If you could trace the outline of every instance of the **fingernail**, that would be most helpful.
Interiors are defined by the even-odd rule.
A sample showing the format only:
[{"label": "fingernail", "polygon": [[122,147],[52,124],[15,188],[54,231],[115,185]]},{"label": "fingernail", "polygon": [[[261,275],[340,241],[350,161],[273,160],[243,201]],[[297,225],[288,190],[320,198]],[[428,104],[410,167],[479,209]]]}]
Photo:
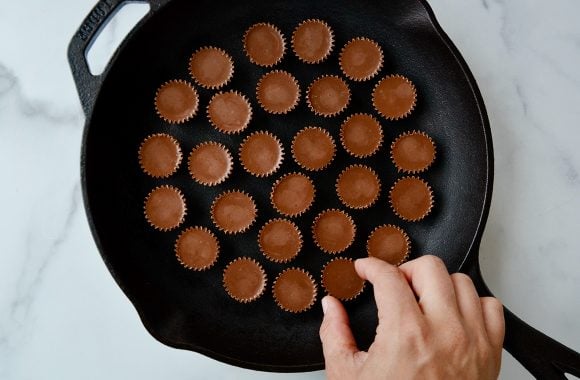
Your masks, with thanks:
[{"label": "fingernail", "polygon": [[326,297],[325,297],[323,299],[322,297],[321,303],[323,312],[325,315],[328,307],[328,301]]}]

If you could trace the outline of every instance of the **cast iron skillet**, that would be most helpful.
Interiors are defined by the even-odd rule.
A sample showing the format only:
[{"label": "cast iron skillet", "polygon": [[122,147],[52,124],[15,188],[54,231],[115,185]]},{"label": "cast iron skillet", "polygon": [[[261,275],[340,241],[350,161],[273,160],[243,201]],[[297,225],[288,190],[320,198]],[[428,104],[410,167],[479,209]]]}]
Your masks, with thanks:
[{"label": "cast iron skillet", "polygon": [[[403,224],[388,212],[352,212],[358,223],[358,233],[367,234],[380,222],[401,224],[412,237],[414,256],[428,252],[441,256],[450,272],[463,271],[472,277],[481,295],[491,295],[479,271],[478,249],[489,210],[493,178],[493,152],[489,123],[479,90],[464,60],[439,25],[425,0],[354,1],[342,0],[261,1],[205,0],[147,0],[152,8],[117,51],[103,75],[93,77],[88,69],[84,53],[123,0],[100,0],[69,43],[69,61],[87,119],[82,147],[81,170],[85,206],[95,241],[110,272],[136,308],[147,330],[164,344],[201,353],[229,364],[265,371],[293,372],[323,369],[324,365],[318,334],[321,314],[319,306],[297,316],[277,309],[269,292],[251,306],[238,304],[229,299],[220,286],[221,270],[230,259],[241,254],[259,258],[253,237],[221,237],[223,252],[216,267],[204,274],[195,274],[180,267],[171,251],[178,232],[166,233],[155,232],[145,223],[142,212],[143,198],[158,183],[140,173],[136,156],[138,144],[148,134],[164,131],[179,138],[186,155],[197,142],[209,137],[234,147],[240,137],[225,137],[212,130],[199,118],[187,125],[173,126],[161,122],[154,112],[152,102],[156,88],[167,79],[187,78],[187,60],[194,49],[207,44],[220,46],[232,54],[236,62],[236,74],[230,87],[249,94],[255,109],[253,124],[272,130],[283,139],[285,147],[298,126],[314,123],[336,133],[341,117],[328,120],[313,117],[304,104],[284,119],[265,115],[255,103],[254,86],[263,71],[245,60],[241,44],[242,32],[255,22],[268,21],[278,25],[288,37],[295,25],[307,18],[323,18],[336,30],[338,48],[352,37],[365,36],[378,40],[386,52],[386,64],[383,73],[400,73],[411,77],[419,89],[418,109],[404,122],[384,123],[387,143],[402,131],[418,128],[430,134],[438,144],[438,163],[424,176],[435,189],[436,209],[423,223]],[[580,376],[580,355],[525,324],[506,309],[507,332],[505,346],[534,376],[544,379],[564,379],[563,371]],[[184,164],[169,183],[179,186],[185,193],[190,211],[185,225],[210,224],[205,206],[216,194],[215,190],[203,189],[190,181]],[[361,347],[366,349],[374,337],[377,315],[370,288],[348,306],[354,332]],[[319,73],[338,72],[336,48],[330,60],[320,66],[306,66],[287,53],[283,66],[296,74],[303,88]],[[311,217],[323,208],[339,206],[332,193],[336,173],[313,177],[317,184],[319,204],[305,217]],[[266,209],[271,180],[244,180],[235,175],[232,181],[254,193],[259,208]],[[317,252],[306,232],[305,250],[296,263],[316,274],[327,257]],[[371,112],[367,96],[374,82],[357,86],[351,112]],[[283,267],[260,259],[272,279]],[[348,252],[352,258],[364,255],[364,242],[359,242]],[[380,177],[393,179],[397,176],[392,165],[385,165]],[[387,150],[384,146],[376,159],[387,163]],[[291,160],[285,160],[283,171],[297,170]],[[203,108],[210,94],[201,90]],[[345,153],[336,158],[350,163]],[[266,220],[261,216],[253,231]],[[387,202],[384,193],[378,202]]]}]

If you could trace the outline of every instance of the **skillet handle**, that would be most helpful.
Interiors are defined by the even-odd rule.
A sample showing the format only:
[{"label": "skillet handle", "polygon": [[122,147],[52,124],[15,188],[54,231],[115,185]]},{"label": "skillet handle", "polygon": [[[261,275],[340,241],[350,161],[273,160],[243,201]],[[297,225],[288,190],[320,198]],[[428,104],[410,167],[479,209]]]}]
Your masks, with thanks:
[{"label": "skillet handle", "polygon": [[84,113],[87,116],[91,113],[96,97],[102,83],[103,75],[95,75],[91,74],[86,58],[86,53],[104,27],[124,2],[144,2],[149,3],[150,7],[149,13],[144,18],[148,18],[159,8],[169,0],[99,0],[98,2],[84,20],[70,41],[68,48],[68,59]]},{"label": "skillet handle", "polygon": [[568,373],[580,378],[580,354],[549,337],[525,323],[504,306],[504,311],[506,327],[506,334],[504,344],[504,348],[528,370],[533,375],[538,379],[557,380],[566,380],[564,373]]},{"label": "skillet handle", "polygon": [[[530,372],[536,379],[547,380],[566,380],[565,373],[580,377],[580,354],[533,328],[520,319],[504,306],[504,312],[506,331],[504,342],[504,348]],[[479,264],[468,265],[466,272],[472,278],[480,296],[492,296],[481,275]]]}]

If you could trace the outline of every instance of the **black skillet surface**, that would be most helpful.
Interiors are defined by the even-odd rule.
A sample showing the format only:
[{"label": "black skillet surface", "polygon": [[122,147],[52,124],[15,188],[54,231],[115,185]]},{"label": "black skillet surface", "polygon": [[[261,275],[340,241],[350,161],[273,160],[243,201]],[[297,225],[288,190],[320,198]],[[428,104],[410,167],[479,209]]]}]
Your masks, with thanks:
[{"label": "black skillet surface", "polygon": [[[290,140],[297,130],[311,123],[328,129],[338,142],[338,127],[346,115],[356,112],[371,112],[370,92],[379,77],[392,73],[407,75],[418,86],[418,106],[410,118],[397,122],[382,122],[386,142],[374,158],[356,161],[339,148],[335,163],[327,172],[311,175],[317,188],[317,203],[299,220],[306,241],[302,252],[292,265],[304,267],[317,277],[323,264],[331,258],[314,247],[309,231],[310,220],[322,209],[341,206],[334,192],[334,181],[341,168],[352,163],[366,163],[377,169],[384,185],[377,207],[366,211],[348,211],[357,224],[357,242],[342,256],[359,257],[365,255],[364,244],[369,232],[380,223],[396,223],[411,235],[414,257],[429,252],[442,258],[451,272],[464,271],[471,275],[481,294],[491,294],[481,279],[477,258],[479,244],[489,209],[493,176],[493,158],[490,131],[484,105],[472,75],[455,47],[438,25],[430,8],[423,0],[356,1],[228,1],[148,0],[152,8],[116,53],[105,73],[97,78],[89,73],[84,55],[98,31],[124,0],[101,0],[86,19],[69,45],[69,59],[87,118],[81,161],[84,198],[89,222],[102,257],[117,282],[135,306],[147,330],[162,343],[179,348],[192,350],[231,364],[266,371],[294,372],[320,369],[324,366],[318,330],[321,319],[320,306],[298,315],[279,310],[269,292],[248,306],[231,301],[221,287],[221,272],[229,260],[242,255],[257,258],[265,267],[271,281],[286,266],[265,261],[259,254],[255,240],[259,227],[273,215],[267,198],[273,181],[283,173],[299,170],[289,155]],[[347,112],[329,120],[313,116],[302,99],[299,107],[287,116],[271,116],[262,111],[255,101],[254,91],[258,78],[267,71],[248,62],[242,51],[242,32],[256,22],[271,21],[288,37],[299,22],[308,18],[324,18],[336,32],[336,46],[330,59],[319,65],[303,65],[288,50],[280,67],[296,74],[303,90],[319,74],[338,73],[337,52],[348,39],[362,35],[378,41],[384,49],[386,62],[380,76],[365,84],[351,84],[354,98]],[[207,139],[219,140],[233,151],[250,130],[268,129],[281,138],[287,155],[280,172],[266,180],[244,176],[237,160],[233,177],[219,190],[200,187],[189,178],[185,164],[168,180],[154,180],[141,173],[137,159],[138,144],[150,133],[165,132],[177,137],[186,155],[197,143]],[[239,90],[250,96],[255,116],[247,132],[233,137],[218,133],[200,116],[182,126],[168,125],[154,115],[153,96],[158,86],[169,79],[188,79],[187,63],[192,51],[207,44],[225,48],[235,59],[236,73],[228,88]],[[228,236],[218,233],[223,250],[217,264],[207,272],[195,273],[180,267],[171,249],[180,229],[163,234],[149,227],[142,216],[143,201],[148,192],[161,183],[177,185],[185,194],[189,211],[184,226],[211,225],[207,206],[220,190],[234,187],[248,190],[256,200],[260,211],[257,222],[245,236]],[[388,147],[395,136],[412,128],[430,133],[438,147],[437,163],[423,176],[434,188],[436,203],[433,213],[420,223],[404,223],[391,213],[385,191],[399,176],[388,159]],[[506,348],[538,378],[563,378],[558,367],[579,376],[580,356],[525,324],[506,309]],[[362,296],[347,305],[359,347],[367,348],[375,334],[376,310],[369,287]],[[206,106],[212,92],[201,89],[201,110]]]}]

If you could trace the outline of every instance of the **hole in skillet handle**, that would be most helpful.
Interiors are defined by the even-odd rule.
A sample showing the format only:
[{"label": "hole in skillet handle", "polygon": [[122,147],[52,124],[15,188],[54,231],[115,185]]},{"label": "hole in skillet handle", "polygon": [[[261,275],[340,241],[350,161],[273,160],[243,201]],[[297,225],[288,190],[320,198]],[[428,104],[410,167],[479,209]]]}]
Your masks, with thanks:
[{"label": "hole in skillet handle", "polygon": [[111,15],[98,33],[98,37],[93,38],[93,43],[86,51],[86,58],[91,75],[96,76],[102,74],[106,66],[116,49],[139,21],[149,12],[150,8],[149,4],[145,3],[127,2],[120,5],[113,15]]},{"label": "hole in skillet handle", "polygon": [[[158,9],[170,0],[100,0],[83,21],[71,40],[68,49],[68,58],[83,110],[86,116],[90,115],[97,94],[101,84],[103,74],[106,70],[106,63],[112,61],[114,54],[109,61],[107,54],[102,62],[102,70],[98,70],[95,66],[93,71],[87,60],[87,55],[97,38],[107,25],[125,5],[132,3],[139,3],[140,10],[134,12],[131,18],[136,26],[133,30],[147,19]],[[111,45],[109,52],[114,51],[117,43]],[[131,31],[123,40],[127,39],[132,33]]]}]

